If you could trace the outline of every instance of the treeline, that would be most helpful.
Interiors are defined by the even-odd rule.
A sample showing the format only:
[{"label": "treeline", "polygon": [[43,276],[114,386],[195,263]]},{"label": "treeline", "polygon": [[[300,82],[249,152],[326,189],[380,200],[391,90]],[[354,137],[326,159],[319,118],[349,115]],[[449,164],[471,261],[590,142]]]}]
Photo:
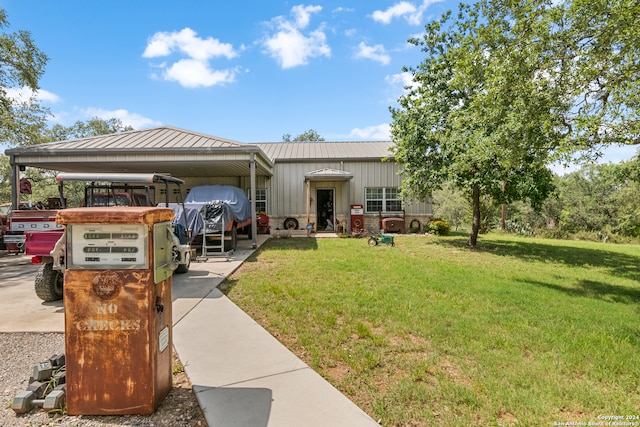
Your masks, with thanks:
[{"label": "treeline", "polygon": [[[527,202],[519,202],[503,206],[487,198],[482,199],[481,213],[481,232],[499,230],[528,236],[620,242],[640,240],[640,155],[628,161],[615,164],[596,164],[584,166],[578,170],[561,176],[556,175],[553,182],[555,190],[536,212]],[[441,189],[433,193],[434,215],[449,222],[453,229],[467,227],[471,220],[471,208],[464,194],[454,190],[452,186],[445,186]]]}]

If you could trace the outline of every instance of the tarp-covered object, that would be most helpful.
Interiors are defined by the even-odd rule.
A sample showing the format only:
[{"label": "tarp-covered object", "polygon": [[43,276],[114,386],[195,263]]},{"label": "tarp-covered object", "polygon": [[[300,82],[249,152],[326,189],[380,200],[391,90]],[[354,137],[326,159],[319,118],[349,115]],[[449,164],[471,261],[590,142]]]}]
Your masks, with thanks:
[{"label": "tarp-covered object", "polygon": [[[174,210],[175,218],[174,222],[178,225],[183,225],[186,219],[186,226],[191,230],[191,236],[195,236],[200,232],[204,225],[204,221],[199,212],[199,209],[190,208],[185,206],[186,214],[186,218],[184,216],[182,205],[178,203],[169,203],[169,207]],[[188,243],[178,233],[182,244]],[[158,207],[165,207],[165,203],[160,203]]]},{"label": "tarp-covered object", "polygon": [[251,218],[251,205],[245,193],[238,187],[222,185],[205,185],[194,187],[191,189],[185,200],[185,207],[199,210],[202,216],[209,225],[212,223],[218,223],[223,214],[225,224],[235,221],[240,222],[246,221]]}]

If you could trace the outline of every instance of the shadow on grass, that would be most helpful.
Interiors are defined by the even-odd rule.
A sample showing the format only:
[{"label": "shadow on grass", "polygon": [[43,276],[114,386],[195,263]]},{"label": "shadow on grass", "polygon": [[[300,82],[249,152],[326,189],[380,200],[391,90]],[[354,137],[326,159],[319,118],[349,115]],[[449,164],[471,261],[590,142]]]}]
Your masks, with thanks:
[{"label": "shadow on grass", "polygon": [[574,286],[565,286],[554,284],[533,280],[529,280],[519,279],[520,282],[543,287],[554,290],[563,292],[571,296],[590,298],[609,302],[627,304],[637,304],[637,301],[640,300],[640,289],[608,284],[602,282],[587,280],[581,280]]},{"label": "shadow on grass", "polygon": [[455,247],[484,252],[499,256],[516,257],[524,261],[561,263],[568,266],[581,267],[594,267],[605,268],[613,276],[640,281],[640,256],[634,256],[604,249],[584,248],[564,244],[561,240],[546,243],[523,240],[514,240],[504,241],[491,239],[483,241],[480,237],[476,249],[470,249],[467,245],[467,237],[457,236],[447,239],[437,240],[435,244],[456,246]]},{"label": "shadow on grass", "polygon": [[220,291],[226,296],[229,297],[233,289],[238,283],[238,281],[240,280],[228,277],[216,288]]},{"label": "shadow on grass", "polygon": [[[315,238],[309,238],[301,237],[299,238],[272,238],[268,240],[248,257],[242,263],[251,266],[252,263],[256,263],[261,254],[266,251],[294,251],[315,250],[319,249]],[[217,287],[221,292],[228,297],[239,280],[228,277]]]}]

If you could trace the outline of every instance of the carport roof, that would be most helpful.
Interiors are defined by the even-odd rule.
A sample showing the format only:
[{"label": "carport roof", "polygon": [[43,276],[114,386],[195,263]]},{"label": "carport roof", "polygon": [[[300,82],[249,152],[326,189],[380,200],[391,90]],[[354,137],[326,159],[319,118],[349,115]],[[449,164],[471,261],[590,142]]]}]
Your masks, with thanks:
[{"label": "carport roof", "polygon": [[109,172],[118,171],[139,173],[144,172],[155,172],[170,173],[174,176],[182,177],[195,176],[249,176],[249,161],[252,153],[256,161],[256,175],[272,176],[273,163],[257,145],[243,143],[168,126],[155,128],[105,135],[68,141],[56,142],[6,150],[5,154],[12,157],[15,164],[68,172]]}]

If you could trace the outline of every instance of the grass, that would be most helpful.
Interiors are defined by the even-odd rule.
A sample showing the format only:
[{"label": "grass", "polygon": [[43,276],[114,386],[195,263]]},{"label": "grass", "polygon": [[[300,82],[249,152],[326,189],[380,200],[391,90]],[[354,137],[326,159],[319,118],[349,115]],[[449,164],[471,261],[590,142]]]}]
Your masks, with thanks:
[{"label": "grass", "polygon": [[442,425],[551,425],[555,422],[597,422],[600,415],[637,415],[640,398],[640,309],[640,246],[522,238],[498,234],[481,236],[477,250],[465,247],[467,237],[396,236],[394,246],[369,247],[365,239],[271,239],[220,287],[226,294],[289,348],[384,426]]}]

